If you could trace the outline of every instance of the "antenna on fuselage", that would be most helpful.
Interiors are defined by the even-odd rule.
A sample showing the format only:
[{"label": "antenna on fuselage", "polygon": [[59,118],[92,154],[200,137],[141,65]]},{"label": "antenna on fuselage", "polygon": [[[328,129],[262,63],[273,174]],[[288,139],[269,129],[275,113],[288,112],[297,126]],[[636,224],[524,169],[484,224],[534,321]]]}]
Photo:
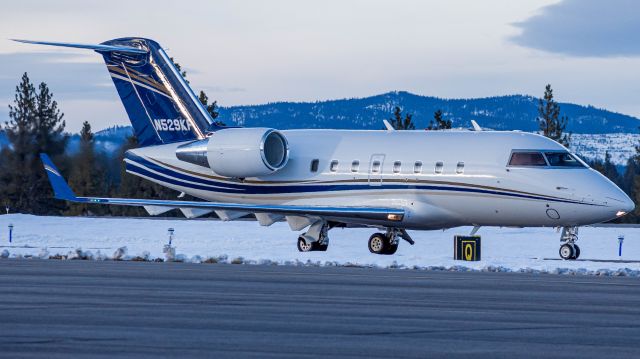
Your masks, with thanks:
[{"label": "antenna on fuselage", "polygon": [[390,124],[388,120],[384,119],[383,122],[385,126],[387,131],[395,131],[396,129]]}]

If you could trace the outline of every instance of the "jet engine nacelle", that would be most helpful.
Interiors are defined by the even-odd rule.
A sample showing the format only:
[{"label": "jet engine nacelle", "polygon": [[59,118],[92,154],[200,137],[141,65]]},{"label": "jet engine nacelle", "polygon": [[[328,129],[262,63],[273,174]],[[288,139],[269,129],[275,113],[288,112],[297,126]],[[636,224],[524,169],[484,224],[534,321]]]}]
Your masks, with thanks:
[{"label": "jet engine nacelle", "polygon": [[193,142],[179,147],[176,151],[177,159],[210,168],[217,174],[222,176],[240,178],[265,176],[279,170],[285,166],[288,160],[289,152],[288,143],[283,134],[276,130],[265,128],[230,128],[215,131],[206,139]]}]

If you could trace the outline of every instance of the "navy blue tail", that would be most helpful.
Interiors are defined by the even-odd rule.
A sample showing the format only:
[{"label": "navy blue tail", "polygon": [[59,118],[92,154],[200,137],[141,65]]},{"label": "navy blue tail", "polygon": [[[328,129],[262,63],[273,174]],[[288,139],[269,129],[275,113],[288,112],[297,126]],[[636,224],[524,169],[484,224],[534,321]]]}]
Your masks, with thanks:
[{"label": "navy blue tail", "polygon": [[24,43],[95,50],[102,55],[132,124],[140,146],[158,145],[167,143],[205,138],[206,131],[216,130],[218,127],[159,44],[153,40],[141,38],[122,38],[107,41],[99,45],[23,40],[13,40]]},{"label": "navy blue tail", "polygon": [[[160,45],[152,40],[141,38],[122,38],[108,41],[101,44],[107,48],[117,49],[108,51],[96,49],[102,55],[132,124],[140,146],[149,146],[181,141],[203,139],[207,131],[215,129],[212,119]],[[145,51],[120,51],[120,49],[135,48]]]}]

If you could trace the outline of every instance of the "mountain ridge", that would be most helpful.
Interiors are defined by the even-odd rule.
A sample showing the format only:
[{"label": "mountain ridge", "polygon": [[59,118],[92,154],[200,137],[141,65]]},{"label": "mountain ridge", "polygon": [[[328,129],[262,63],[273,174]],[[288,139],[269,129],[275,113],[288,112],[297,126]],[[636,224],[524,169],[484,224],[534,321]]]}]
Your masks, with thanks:
[{"label": "mountain ridge", "polygon": [[[219,119],[230,125],[253,127],[272,127],[282,129],[306,128],[367,129],[381,129],[383,120],[390,117],[395,106],[400,106],[404,112],[412,114],[417,129],[426,128],[433,117],[433,113],[438,109],[442,110],[446,119],[452,119],[454,127],[470,127],[470,120],[475,119],[481,126],[498,130],[511,130],[534,131],[538,130],[537,114],[538,98],[526,95],[511,95],[465,99],[448,99],[430,96],[417,95],[404,91],[394,91],[369,97],[305,102],[278,102],[256,105],[248,105],[221,107]],[[585,106],[571,103],[560,103],[561,115],[568,117],[567,131],[577,133],[609,133],[636,132],[640,123],[638,118],[589,105]]]}]

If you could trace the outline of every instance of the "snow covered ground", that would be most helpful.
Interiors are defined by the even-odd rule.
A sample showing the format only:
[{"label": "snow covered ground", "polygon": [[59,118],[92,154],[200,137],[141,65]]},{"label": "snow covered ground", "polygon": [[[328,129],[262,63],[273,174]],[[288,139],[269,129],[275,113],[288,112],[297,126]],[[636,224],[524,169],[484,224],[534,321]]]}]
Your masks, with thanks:
[{"label": "snow covered ground", "polygon": [[[0,258],[47,258],[61,255],[70,258],[82,256],[92,259],[110,259],[121,256],[123,260],[138,257],[151,259],[164,258],[163,247],[168,241],[167,228],[174,228],[177,259],[198,263],[213,257],[218,262],[257,264],[319,265],[350,265],[445,270],[523,271],[529,272],[640,276],[640,228],[624,228],[581,227],[579,244],[581,249],[581,261],[558,261],[559,234],[549,228],[482,228],[479,233],[482,237],[482,262],[453,261],[453,234],[469,234],[470,228],[458,228],[444,231],[410,232],[416,243],[414,247],[403,241],[395,255],[385,256],[370,254],[367,248],[368,237],[373,233],[373,229],[333,229],[330,233],[331,243],[327,252],[299,253],[295,246],[296,233],[291,231],[286,223],[277,223],[270,227],[261,227],[254,221],[225,222],[200,220],[112,218],[47,217],[13,214],[0,216]],[[617,237],[624,234],[623,256],[619,258]],[[14,224],[13,243],[8,243],[8,226]],[[589,260],[624,260],[616,261],[594,262]]]}]

